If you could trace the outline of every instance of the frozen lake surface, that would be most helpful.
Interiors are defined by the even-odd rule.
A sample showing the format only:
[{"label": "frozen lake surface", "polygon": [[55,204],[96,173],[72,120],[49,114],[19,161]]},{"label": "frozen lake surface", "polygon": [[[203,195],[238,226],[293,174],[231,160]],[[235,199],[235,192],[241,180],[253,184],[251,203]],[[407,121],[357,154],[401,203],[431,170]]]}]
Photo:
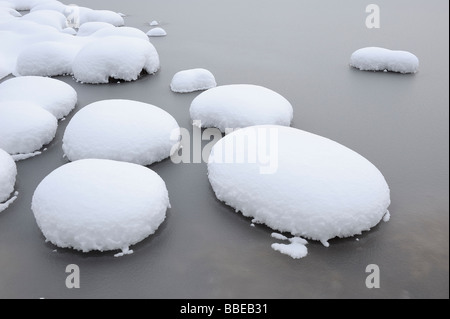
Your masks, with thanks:
[{"label": "frozen lake surface", "polygon": [[[78,107],[59,126],[56,137],[43,154],[18,163],[18,176],[16,188],[21,193],[15,203],[0,215],[0,298],[449,298],[449,54],[448,39],[449,3],[445,1],[377,0],[381,10],[381,30],[367,29],[365,5],[356,0],[346,1],[344,5],[331,0],[311,1],[290,0],[279,2],[264,0],[239,1],[175,0],[168,1],[76,0],[79,5],[125,13],[126,25],[148,32],[150,21],[157,20],[168,36],[151,39],[161,58],[161,71],[134,82],[103,85],[83,85],[68,77],[57,78],[75,87],[79,97]],[[249,227],[253,222],[218,201],[208,181],[206,164],[174,164],[169,160],[150,166],[166,181],[172,207],[167,213],[167,219],[154,235],[133,247],[134,255],[114,259],[113,253],[80,253],[46,244],[31,211],[31,199],[38,184],[51,172],[68,161],[63,158],[62,139],[66,127],[75,113],[88,104],[105,99],[131,99],[159,106],[172,115],[182,127],[192,130],[189,108],[192,101],[200,93],[178,94],[170,90],[171,79],[178,71],[203,67],[213,73],[219,85],[236,84],[253,84],[270,88],[287,98],[295,108],[293,126],[334,140],[360,153],[376,165],[386,178],[392,191],[391,220],[356,238],[331,240],[329,249],[311,240],[308,246],[308,257],[298,261],[274,251],[270,246],[278,241],[271,237],[272,230],[263,226]],[[416,75],[364,72],[349,67],[350,56],[356,50],[370,45],[408,51],[418,56],[422,64]],[[67,290],[65,269],[68,264],[77,264],[81,271],[81,289]],[[381,289],[366,289],[366,266],[377,263],[381,271]]]}]

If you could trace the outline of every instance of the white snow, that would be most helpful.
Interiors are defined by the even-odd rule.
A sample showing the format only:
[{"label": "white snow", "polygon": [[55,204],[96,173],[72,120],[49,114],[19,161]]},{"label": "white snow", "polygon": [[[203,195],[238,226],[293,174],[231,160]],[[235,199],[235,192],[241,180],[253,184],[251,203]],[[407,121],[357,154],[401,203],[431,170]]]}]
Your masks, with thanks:
[{"label": "white snow", "polygon": [[146,42],[150,42],[146,34],[142,31],[138,29],[129,27],[121,27],[119,28],[103,28],[92,34],[93,39],[94,38],[119,37],[134,38],[140,39]]},{"label": "white snow", "polygon": [[47,77],[72,74],[72,64],[76,56],[80,49],[80,47],[66,43],[54,42],[41,42],[36,44],[28,46],[26,50],[23,50],[17,59],[16,69],[14,74],[18,76],[43,76]]},{"label": "white snow", "polygon": [[[1,149],[0,150],[0,204],[4,202],[10,198],[13,192],[16,181],[17,170],[15,162],[12,158],[8,153]],[[5,209],[0,208],[0,212]]]},{"label": "white snow", "polygon": [[277,233],[273,233],[272,232],[271,237],[279,240],[287,240],[289,239],[285,236],[281,234]]},{"label": "white snow", "polygon": [[18,197],[18,193],[16,192],[14,196],[4,203],[0,203],[0,213],[4,211],[12,205]]},{"label": "white snow", "polygon": [[42,4],[47,2],[52,3],[57,1],[51,0],[5,0],[2,2],[5,2],[10,3],[13,8],[20,11],[25,11],[30,10],[35,7]]},{"label": "white snow", "polygon": [[172,80],[171,85],[171,91],[178,93],[188,93],[196,91],[207,90],[216,87],[217,85],[214,75],[209,71],[205,69],[197,68],[199,69],[193,69],[181,71],[175,74]]},{"label": "white snow", "polygon": [[[130,78],[136,78],[136,65],[145,66],[152,74],[159,69],[159,57],[155,60],[155,48],[150,45],[148,36],[139,29],[124,27],[117,28],[114,26],[124,26],[124,19],[115,12],[104,10],[93,10],[88,8],[62,4],[57,1],[46,2],[42,1],[17,3],[8,1],[7,6],[0,6],[0,37],[2,41],[0,49],[0,80],[12,73],[16,76],[25,75],[54,76],[73,74],[73,62],[82,49],[95,43],[104,45],[107,37],[138,38],[148,43],[144,47],[127,42],[128,39],[122,39],[118,45],[126,47],[131,44],[130,52],[134,52],[129,59],[125,59],[127,53],[121,54],[122,48],[106,45],[104,50],[97,45],[97,55],[104,55],[103,63],[100,68],[106,64],[117,63],[109,66],[114,71],[120,70],[119,74],[134,75]],[[17,6],[32,8],[30,13],[21,14],[13,9]],[[79,34],[74,28],[80,28]],[[144,55],[147,61],[141,60]]]},{"label": "white snow", "polygon": [[68,27],[67,20],[63,14],[56,11],[48,10],[41,10],[39,11],[31,12],[25,15],[20,19],[22,20],[34,22],[40,25],[44,25],[49,26],[56,29],[56,30],[61,31]]},{"label": "white snow", "polygon": [[391,215],[389,211],[388,211],[383,218],[383,221],[387,223],[388,222],[390,221],[391,217]]},{"label": "white snow", "polygon": [[125,23],[123,17],[119,14],[115,12],[107,10],[95,10],[85,7],[73,5],[65,5],[58,1],[53,1],[50,3],[44,3],[40,5],[34,7],[31,11],[32,13],[44,10],[50,10],[64,14],[68,18],[76,18],[75,22],[79,23],[80,26],[86,23],[95,22],[103,22],[111,24],[117,27],[123,26]]},{"label": "white snow", "polygon": [[150,21],[150,26],[159,26],[159,22],[155,20],[151,22]]},{"label": "white snow", "polygon": [[[383,219],[390,204],[390,191],[385,179],[378,169],[365,158],[353,151],[331,140],[293,128],[278,126],[257,126],[238,130],[226,136],[213,147],[208,165],[209,179],[218,199],[233,207],[247,217],[252,217],[279,232],[288,232],[296,236],[320,241],[326,246],[328,240],[337,237],[350,237],[371,229]],[[272,169],[264,171],[260,169],[268,167]]]},{"label": "white snow", "polygon": [[77,34],[79,36],[89,36],[93,34],[98,31],[106,28],[111,29],[116,28],[111,24],[103,22],[90,22],[82,25],[80,27]]},{"label": "white snow", "polygon": [[202,93],[192,102],[190,110],[191,117],[193,121],[201,121],[201,127],[215,127],[224,132],[228,129],[242,128],[257,125],[278,125],[289,126],[293,118],[293,107],[283,96],[269,89],[260,86],[250,85],[228,85],[214,88]]},{"label": "white snow", "polygon": [[75,59],[73,65],[73,71],[75,79],[80,82],[87,83],[108,83],[110,78],[121,80],[130,81],[137,80],[143,70],[150,74],[156,73],[160,67],[160,63],[158,54],[155,48],[150,42],[134,38],[116,37],[107,37],[86,45],[78,54]]},{"label": "white snow", "polygon": [[19,154],[28,154],[40,149],[46,144],[50,143],[54,139],[58,125],[57,120],[53,115],[36,104],[28,102],[0,102],[0,148],[12,155]]},{"label": "white snow", "polygon": [[276,243],[272,244],[272,249],[281,253],[289,256],[293,258],[294,259],[301,259],[307,256],[308,254],[308,250],[305,244],[295,241],[293,241],[289,244],[282,244]]},{"label": "white snow", "polygon": [[130,252],[128,247],[138,243],[156,232],[165,219],[167,210],[170,206],[168,193],[165,183],[154,171],[139,165],[114,161],[89,159],[77,161],[63,166],[53,172],[42,181],[35,191],[32,202],[32,209],[38,225],[47,240],[60,248],[72,248],[83,252],[100,251],[122,250],[124,254]]},{"label": "white snow", "polygon": [[85,107],[75,115],[67,127],[63,140],[63,150],[69,160],[74,161],[87,158],[108,159],[133,163],[147,166],[153,163],[161,161],[171,155],[171,151],[180,143],[171,139],[171,133],[181,131],[176,120],[167,112],[153,105],[134,101],[122,100],[107,100],[94,103]]},{"label": "white snow", "polygon": [[164,29],[160,27],[156,27],[147,32],[147,36],[152,37],[163,37],[167,35],[167,33]]},{"label": "white snow", "polygon": [[364,71],[388,71],[406,74],[407,73],[414,73],[418,72],[419,66],[419,59],[412,53],[404,51],[395,51],[383,48],[375,47],[369,47],[358,50],[352,54],[350,64],[351,66]]},{"label": "white snow", "polygon": [[18,101],[22,102],[33,103],[41,107],[49,112],[58,119],[60,119],[66,116],[75,108],[77,101],[77,93],[71,86],[59,80],[44,77],[27,76],[10,79],[0,84],[0,102],[5,102]]},{"label": "white snow", "polygon": [[42,152],[38,151],[35,152],[27,154],[20,154],[12,155],[12,157],[16,162],[25,160],[42,154]]}]

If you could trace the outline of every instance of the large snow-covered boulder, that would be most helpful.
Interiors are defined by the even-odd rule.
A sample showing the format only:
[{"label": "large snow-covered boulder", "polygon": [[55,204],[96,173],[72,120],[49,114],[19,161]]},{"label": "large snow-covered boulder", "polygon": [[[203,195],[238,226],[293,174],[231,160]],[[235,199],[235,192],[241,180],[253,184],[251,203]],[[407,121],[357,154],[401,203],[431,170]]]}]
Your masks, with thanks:
[{"label": "large snow-covered boulder", "polygon": [[[59,80],[43,77],[25,76],[11,79],[0,84],[0,103],[13,102],[22,102],[35,104],[40,107],[49,112],[58,119],[60,119],[66,116],[75,108],[77,101],[77,92],[69,85]],[[24,95],[24,88],[26,88],[26,92]]]},{"label": "large snow-covered boulder", "polygon": [[0,102],[0,148],[12,155],[33,153],[52,141],[56,134],[58,124],[56,118],[50,113],[42,108],[38,105],[27,102]]},{"label": "large snow-covered boulder", "polygon": [[159,56],[155,48],[150,42],[134,38],[116,37],[107,37],[98,40],[87,45],[79,52],[74,61],[73,66],[73,71],[75,79],[80,82],[96,84],[99,83],[108,83],[111,78],[119,80],[130,81],[138,80],[143,70],[150,74],[156,73],[160,67],[160,63]]},{"label": "large snow-covered boulder", "polygon": [[257,125],[277,125],[290,126],[293,116],[293,107],[283,96],[269,89],[260,86],[250,85],[227,85],[214,88],[202,93],[192,102],[190,110],[191,117],[194,123],[201,123],[201,127],[215,127],[224,132],[228,129],[240,128]]},{"label": "large snow-covered boulder", "polygon": [[72,248],[83,252],[121,250],[125,253],[129,252],[129,247],[140,242],[155,232],[165,219],[167,210],[170,206],[168,192],[164,181],[154,171],[139,165],[114,161],[90,159],[74,162],[63,166],[53,172],[42,181],[35,191],[32,202],[32,209],[38,225],[47,240],[60,248]]},{"label": "large snow-covered boulder", "polygon": [[167,112],[153,105],[134,101],[122,100],[107,100],[94,103],[85,107],[75,115],[67,127],[63,140],[63,149],[68,159],[72,161],[91,158],[106,159],[129,162],[142,165],[149,165],[162,160],[170,156],[172,151],[179,142],[171,136],[179,136],[180,130],[176,120]]},{"label": "large snow-covered boulder", "polygon": [[245,216],[251,217],[275,230],[319,241],[327,245],[327,241],[336,237],[350,237],[373,228],[387,215],[390,202],[390,191],[386,180],[377,168],[365,158],[353,151],[331,140],[293,128],[278,126],[255,126],[236,131],[226,136],[213,147],[208,165],[209,179],[218,199],[239,211]]}]

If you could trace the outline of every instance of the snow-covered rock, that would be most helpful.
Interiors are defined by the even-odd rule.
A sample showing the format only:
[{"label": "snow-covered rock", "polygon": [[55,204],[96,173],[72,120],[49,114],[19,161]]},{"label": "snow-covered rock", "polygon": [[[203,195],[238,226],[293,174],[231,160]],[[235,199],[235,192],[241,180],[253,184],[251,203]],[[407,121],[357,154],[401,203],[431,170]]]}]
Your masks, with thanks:
[{"label": "snow-covered rock", "polygon": [[0,149],[0,203],[2,203],[9,199],[14,190],[14,188],[16,181],[17,170],[15,162],[9,154],[4,151],[5,150]]},{"label": "snow-covered rock", "polygon": [[116,28],[111,24],[103,22],[90,22],[82,25],[80,27],[77,34],[79,36],[89,36],[102,29],[106,28],[111,29]]},{"label": "snow-covered rock", "polygon": [[150,42],[134,38],[116,37],[107,37],[91,43],[87,45],[79,52],[74,61],[73,66],[73,73],[76,80],[85,83],[108,83],[110,78],[127,81],[137,80],[143,71],[145,71],[150,74],[156,73],[160,67],[160,63],[159,56],[155,48]]},{"label": "snow-covered rock", "polygon": [[72,44],[61,42],[41,42],[29,46],[18,55],[16,66],[15,75],[22,76],[39,76],[48,77],[73,74],[72,65],[75,58],[81,49],[82,47]]},{"label": "snow-covered rock", "polygon": [[19,154],[28,154],[40,149],[46,144],[50,143],[54,139],[58,125],[55,117],[50,113],[39,106],[28,102],[0,102],[0,148],[12,155]]},{"label": "snow-covered rock", "polygon": [[156,27],[147,32],[147,36],[152,37],[163,37],[167,35],[167,33],[164,29],[160,27]]},{"label": "snow-covered rock", "polygon": [[202,127],[215,127],[224,132],[228,129],[240,128],[257,125],[277,125],[290,126],[293,116],[293,107],[283,96],[269,89],[260,86],[250,85],[228,85],[214,88],[200,94],[191,104],[190,112],[192,120],[201,122]]},{"label": "snow-covered rock", "polygon": [[59,31],[61,31],[68,27],[66,17],[62,14],[56,11],[48,10],[41,10],[39,11],[35,11],[23,16],[21,19],[24,20],[34,22],[41,25],[46,25],[54,28]]},{"label": "snow-covered rock", "polygon": [[181,71],[175,74],[172,80],[171,85],[171,91],[178,93],[187,93],[197,91],[210,89],[216,87],[217,85],[214,75],[208,70],[199,68],[200,69],[194,69]]},{"label": "snow-covered rock", "polygon": [[63,149],[68,159],[72,161],[91,158],[106,159],[129,162],[146,166],[163,160],[171,155],[171,151],[179,142],[171,139],[172,134],[179,133],[180,129],[175,119],[167,112],[153,105],[134,101],[122,100],[107,100],[94,103],[85,107],[75,115],[67,127],[63,140]]},{"label": "snow-covered rock", "polygon": [[419,59],[412,53],[404,51],[395,51],[383,48],[373,47],[369,47],[358,50],[352,54],[350,64],[351,66],[364,71],[388,71],[406,74],[407,73],[416,73],[419,69]]},{"label": "snow-covered rock", "polygon": [[167,209],[170,207],[168,192],[165,184],[158,174],[147,168],[138,165],[114,161],[90,159],[74,162],[61,167],[53,172],[42,181],[35,191],[32,202],[32,209],[38,225],[47,240],[57,246],[63,248],[72,248],[83,252],[121,250],[128,254],[130,246],[138,243],[156,232],[165,219]]},{"label": "snow-covered rock", "polygon": [[35,7],[44,3],[48,3],[55,2],[54,0],[3,0],[10,3],[14,9],[21,11],[27,11],[32,9]]},{"label": "snow-covered rock", "polygon": [[[0,84],[0,103],[4,103],[14,101],[19,102],[23,102],[36,105],[51,113],[55,118],[60,119],[66,116],[75,108],[77,101],[77,92],[69,85],[59,80],[44,77],[26,76],[11,79]],[[24,94],[24,88],[26,88],[26,94]]]},{"label": "snow-covered rock", "polygon": [[146,42],[150,42],[146,34],[142,31],[138,29],[130,27],[121,27],[119,28],[103,28],[99,30],[92,34],[93,39],[94,38],[119,37],[134,38],[140,39]]},{"label": "snow-covered rock", "polygon": [[353,151],[331,140],[293,128],[278,126],[255,126],[236,131],[226,136],[213,147],[208,165],[209,179],[218,199],[239,211],[245,216],[251,217],[277,231],[290,233],[297,236],[320,241],[326,246],[328,240],[337,237],[350,237],[371,229],[381,221],[387,212],[390,202],[390,191],[385,179],[378,169],[365,158]]}]

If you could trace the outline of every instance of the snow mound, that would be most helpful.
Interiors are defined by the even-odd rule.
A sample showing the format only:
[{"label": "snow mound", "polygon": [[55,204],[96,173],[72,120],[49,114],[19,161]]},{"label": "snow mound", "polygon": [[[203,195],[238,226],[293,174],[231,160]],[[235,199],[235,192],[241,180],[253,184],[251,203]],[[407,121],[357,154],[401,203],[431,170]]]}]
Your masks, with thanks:
[{"label": "snow mound", "polygon": [[111,29],[116,28],[111,24],[103,22],[90,22],[82,25],[80,27],[77,34],[79,36],[89,36],[100,30],[108,28],[109,29]]},{"label": "snow mound", "polygon": [[135,38],[140,39],[146,42],[150,42],[146,34],[142,31],[138,29],[129,27],[122,27],[120,28],[103,28],[92,34],[92,37],[98,38],[115,37],[120,37]]},{"label": "snow mound", "polygon": [[214,75],[209,71],[205,69],[190,69],[192,70],[187,70],[176,73],[172,80],[171,85],[171,91],[178,93],[187,93],[204,90],[210,89],[216,87],[217,85]]},{"label": "snow mound", "polygon": [[[28,103],[34,103],[50,113],[58,119],[60,119],[66,116],[75,108],[77,101],[77,92],[69,85],[61,81],[54,79],[42,77],[26,76],[11,79],[0,84],[0,102],[8,102],[12,101]],[[24,94],[24,88],[26,88],[26,94]]]},{"label": "snow mound", "polygon": [[94,103],[85,107],[75,115],[67,127],[63,140],[63,149],[68,159],[72,161],[91,158],[106,159],[128,162],[147,166],[153,163],[158,162],[172,155],[171,151],[179,142],[171,139],[171,133],[179,133],[180,129],[175,119],[167,112],[155,106],[135,101],[121,100],[107,100]]},{"label": "snow mound", "polygon": [[14,9],[21,11],[27,11],[32,9],[35,7],[44,3],[49,3],[56,2],[53,0],[7,0],[5,1],[10,3]]},{"label": "snow mound", "polygon": [[215,127],[224,132],[228,129],[242,128],[257,125],[278,125],[289,126],[293,118],[293,109],[291,104],[283,97],[279,94],[269,89],[263,87],[252,85],[228,85],[214,88],[200,94],[191,104],[190,112],[192,120],[201,122],[201,127]]},{"label": "snow mound", "polygon": [[57,246],[63,248],[72,248],[83,252],[121,250],[128,253],[130,246],[138,243],[156,232],[165,219],[167,209],[170,207],[168,192],[165,184],[158,174],[147,168],[138,165],[114,161],[90,159],[74,162],[63,166],[53,172],[42,181],[35,191],[32,202],[32,209],[38,225],[47,240]]},{"label": "snow mound", "polygon": [[86,45],[78,54],[75,59],[73,65],[73,73],[76,80],[85,83],[108,83],[110,78],[119,80],[132,81],[137,80],[142,72],[145,71],[150,74],[156,73],[160,67],[160,63],[158,54],[154,46],[149,42],[134,38],[114,37],[107,37]]},{"label": "snow mound", "polygon": [[0,105],[0,148],[12,155],[32,153],[37,150],[41,149],[44,145],[49,143],[54,139],[58,125],[56,119],[52,114],[35,104],[27,102],[2,102]]},{"label": "snow mound", "polygon": [[252,217],[273,229],[282,232],[288,232],[296,236],[317,240],[326,245],[328,240],[337,237],[350,237],[371,229],[383,219],[390,204],[390,191],[385,179],[378,169],[365,158],[353,151],[331,140],[293,128],[278,126],[255,126],[236,131],[226,136],[213,147],[208,165],[209,179],[218,199],[239,211],[246,217]]},{"label": "snow mound", "polygon": [[125,22],[122,16],[115,12],[107,10],[95,10],[85,7],[78,6],[74,5],[65,5],[58,1],[53,1],[48,3],[44,3],[33,7],[31,11],[32,13],[44,10],[51,10],[60,13],[64,15],[68,18],[75,18],[74,22],[80,26],[86,23],[95,22],[102,22],[111,24],[117,27],[123,26]]},{"label": "snow mound", "polygon": [[11,8],[5,7],[1,7],[0,5],[0,21],[3,22],[17,18],[22,16],[20,13],[15,10]]},{"label": "snow mound", "polygon": [[80,25],[91,22],[101,22],[108,23],[116,27],[120,27],[125,25],[125,22],[122,16],[115,12],[107,10],[93,10],[89,8],[79,7],[78,11],[80,15]]},{"label": "snow mound", "polygon": [[5,150],[0,149],[0,204],[4,202],[9,199],[14,190],[14,188],[16,181],[17,170],[15,162],[9,154],[4,151]]},{"label": "snow mound", "polygon": [[409,73],[417,73],[419,68],[419,59],[412,53],[404,51],[395,51],[387,49],[375,47],[369,47],[358,50],[352,54],[350,64],[351,66],[364,71],[388,71],[406,74]]},{"label": "snow mound", "polygon": [[63,29],[62,32],[63,33],[74,36],[77,35],[77,31],[74,29],[70,27]]},{"label": "snow mound", "polygon": [[160,27],[156,27],[147,32],[147,36],[152,37],[163,37],[167,35],[167,33],[164,29]]},{"label": "snow mound", "polygon": [[155,19],[154,21],[150,22],[150,26],[159,26],[159,21],[158,23]]},{"label": "snow mound", "polygon": [[28,46],[27,49],[22,51],[17,58],[16,69],[14,74],[20,76],[39,76],[48,77],[72,74],[72,65],[75,58],[81,48],[79,46],[60,42],[42,42]]},{"label": "snow mound", "polygon": [[38,24],[52,27],[59,31],[61,31],[68,27],[67,22],[67,18],[62,14],[56,11],[48,10],[42,10],[38,11],[35,11],[23,16],[21,19],[24,20],[34,22]]}]

